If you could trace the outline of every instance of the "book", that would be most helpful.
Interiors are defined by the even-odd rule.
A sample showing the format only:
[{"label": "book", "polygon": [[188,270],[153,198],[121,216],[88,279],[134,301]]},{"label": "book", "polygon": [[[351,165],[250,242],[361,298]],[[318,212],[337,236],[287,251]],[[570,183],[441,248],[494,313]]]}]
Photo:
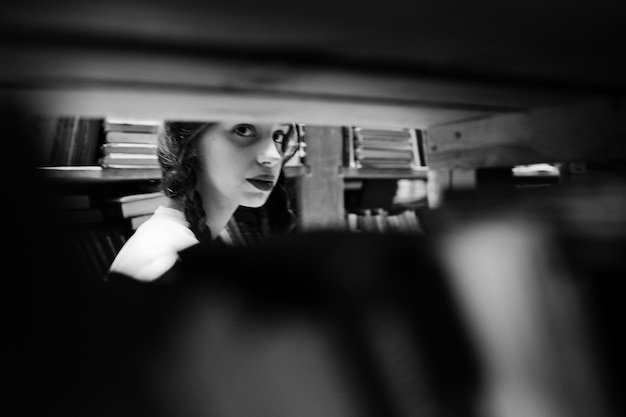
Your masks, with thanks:
[{"label": "book", "polygon": [[64,152],[61,161],[61,165],[68,166],[72,165],[74,161],[74,157],[79,141],[79,117],[71,117],[67,119],[66,131],[63,138],[60,138],[65,142],[63,145]]},{"label": "book", "polygon": [[53,166],[64,166],[68,165],[69,146],[71,134],[75,119],[74,117],[62,116],[57,118],[56,127],[52,140],[52,146],[50,152],[50,157],[48,163]]},{"label": "book", "polygon": [[78,121],[78,128],[77,130],[78,140],[75,147],[73,155],[71,156],[70,165],[86,166],[90,166],[97,163],[97,150],[102,140],[102,127],[103,119],[95,118],[80,118]]},{"label": "book", "polygon": [[385,128],[363,127],[354,127],[355,135],[363,137],[366,136],[388,138],[399,138],[406,137],[410,136],[409,129],[405,128]]},{"label": "book", "polygon": [[115,131],[106,131],[105,136],[104,143],[130,143],[157,144],[158,140],[158,135],[154,132],[137,132]]},{"label": "book", "polygon": [[388,215],[386,210],[380,209],[376,209],[373,214],[374,218],[375,219],[377,228],[379,232],[384,233],[388,231],[388,223],[387,219]]},{"label": "book", "polygon": [[387,216],[388,230],[392,232],[403,232],[400,222],[397,215],[391,215],[391,214]]},{"label": "book", "polygon": [[148,133],[157,133],[160,122],[153,120],[142,120],[120,119],[109,118],[105,120],[104,127],[105,131],[110,132],[125,132]]},{"label": "book", "polygon": [[158,164],[152,165],[125,164],[121,163],[118,163],[112,162],[114,163],[101,163],[100,166],[105,169],[109,169],[132,170],[153,170],[160,169],[160,166]]},{"label": "book", "polygon": [[347,213],[347,222],[348,230],[352,232],[357,232],[359,231],[358,222],[358,214],[356,213],[351,212]]},{"label": "book", "polygon": [[414,157],[412,150],[406,151],[407,150],[377,149],[369,149],[357,148],[355,152],[357,159],[361,160],[366,159],[391,159],[405,161],[413,161]]},{"label": "book", "polygon": [[359,139],[355,141],[355,148],[359,149],[387,149],[409,151],[413,152],[413,147],[411,141],[408,139],[402,141],[398,141],[372,140]]},{"label": "book", "polygon": [[343,144],[342,149],[342,153],[343,165],[347,167],[354,168],[356,167],[356,159],[354,153],[354,146],[355,142],[354,133],[354,129],[350,127],[345,127],[345,125],[342,129]]},{"label": "book", "polygon": [[122,165],[136,165],[144,167],[148,166],[153,167],[159,167],[158,159],[155,153],[154,155],[148,154],[136,154],[114,153],[103,155],[98,161],[101,166],[105,167],[109,165],[113,165],[117,164]]},{"label": "book", "polygon": [[357,166],[360,168],[385,169],[413,169],[414,167],[412,161],[380,160],[382,159],[371,159],[369,160],[357,161]]},{"label": "book", "polygon": [[151,193],[147,193],[128,195],[110,198],[104,201],[103,209],[107,216],[127,219],[148,214],[153,214],[158,207],[167,203],[169,199],[161,192],[155,192]]},{"label": "book", "polygon": [[157,145],[149,143],[127,143],[119,142],[117,143],[106,143],[101,146],[101,151],[102,155],[106,155],[122,153],[127,154],[140,154],[157,155]]}]

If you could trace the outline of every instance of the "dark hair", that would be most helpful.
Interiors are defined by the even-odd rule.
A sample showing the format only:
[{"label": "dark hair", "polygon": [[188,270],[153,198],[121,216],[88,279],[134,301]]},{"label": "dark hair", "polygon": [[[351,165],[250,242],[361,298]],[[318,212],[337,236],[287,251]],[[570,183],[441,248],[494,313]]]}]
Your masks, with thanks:
[{"label": "dark hair", "polygon": [[[167,121],[161,125],[158,135],[158,158],[162,172],[161,187],[165,195],[181,203],[183,207],[185,218],[190,223],[190,228],[197,238],[202,241],[210,238],[210,231],[206,224],[206,216],[203,208],[201,196],[196,189],[197,179],[195,169],[197,165],[198,152],[194,142],[212,127],[216,123],[204,122],[189,122]],[[295,214],[291,208],[290,198],[286,188],[286,180],[282,169],[277,184],[262,208],[254,211],[266,234],[281,235],[291,232],[295,226]],[[292,123],[290,134],[298,134],[298,128]]]}]

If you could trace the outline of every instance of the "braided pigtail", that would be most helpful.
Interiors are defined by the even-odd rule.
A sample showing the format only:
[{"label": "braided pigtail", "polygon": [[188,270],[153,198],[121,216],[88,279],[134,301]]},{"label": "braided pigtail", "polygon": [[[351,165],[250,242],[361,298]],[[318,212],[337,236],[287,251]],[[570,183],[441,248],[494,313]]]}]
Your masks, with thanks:
[{"label": "braided pigtail", "polygon": [[186,122],[165,122],[159,130],[157,153],[162,173],[161,188],[165,195],[179,202],[183,207],[183,211],[192,231],[201,242],[210,238],[210,232],[206,224],[206,217],[203,207],[202,200],[196,189],[197,177],[195,169],[197,165],[198,152],[194,145],[195,139],[201,136],[211,125],[210,123]]}]

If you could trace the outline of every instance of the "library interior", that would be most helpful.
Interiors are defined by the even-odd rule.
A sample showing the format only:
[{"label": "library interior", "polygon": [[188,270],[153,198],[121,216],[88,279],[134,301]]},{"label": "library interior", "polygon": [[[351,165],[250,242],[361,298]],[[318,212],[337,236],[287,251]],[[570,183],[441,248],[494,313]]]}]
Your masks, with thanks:
[{"label": "library interior", "polygon": [[626,18],[617,1],[446,2],[323,0],[295,4],[284,0],[221,2],[147,0],[96,2],[27,0],[1,6],[0,118],[5,132],[6,301],[4,314],[10,415],[84,417],[618,417],[626,414],[621,388],[626,378],[626,325],[620,283],[626,276]]}]

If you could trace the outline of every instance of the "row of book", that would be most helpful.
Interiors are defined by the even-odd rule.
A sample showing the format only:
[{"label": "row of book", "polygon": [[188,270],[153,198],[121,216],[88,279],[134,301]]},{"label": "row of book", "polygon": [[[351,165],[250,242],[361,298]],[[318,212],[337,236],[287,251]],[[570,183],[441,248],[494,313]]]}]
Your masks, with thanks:
[{"label": "row of book", "polygon": [[347,212],[347,226],[349,231],[354,232],[393,233],[406,233],[423,234],[424,230],[415,210],[407,209],[396,212],[391,212],[384,209],[361,209],[363,210]]},{"label": "row of book", "polygon": [[36,147],[35,151],[36,165],[41,166],[80,166],[93,165],[97,162],[98,151],[102,138],[103,119],[72,116],[31,115],[27,125]]},{"label": "row of book", "polygon": [[417,169],[426,165],[424,156],[422,140],[422,132],[415,129],[405,128],[396,128],[350,127],[345,130],[345,162],[348,167],[355,168],[390,169]]}]

